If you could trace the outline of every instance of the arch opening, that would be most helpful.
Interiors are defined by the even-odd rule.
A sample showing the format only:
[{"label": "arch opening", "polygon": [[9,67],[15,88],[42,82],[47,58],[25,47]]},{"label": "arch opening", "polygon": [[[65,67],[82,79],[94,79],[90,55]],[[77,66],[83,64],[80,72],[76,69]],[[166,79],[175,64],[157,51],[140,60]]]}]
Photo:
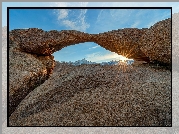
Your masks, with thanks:
[{"label": "arch opening", "polygon": [[101,65],[107,64],[116,65],[120,62],[121,62],[128,64],[126,65],[131,64],[135,61],[132,59],[128,59],[127,57],[120,55],[117,54],[117,53],[107,50],[96,43],[92,42],[83,42],[85,43],[81,43],[72,45],[65,47],[60,50],[53,53],[53,54],[55,61],[57,61],[63,63],[69,63],[74,65],[85,64],[103,64]]}]

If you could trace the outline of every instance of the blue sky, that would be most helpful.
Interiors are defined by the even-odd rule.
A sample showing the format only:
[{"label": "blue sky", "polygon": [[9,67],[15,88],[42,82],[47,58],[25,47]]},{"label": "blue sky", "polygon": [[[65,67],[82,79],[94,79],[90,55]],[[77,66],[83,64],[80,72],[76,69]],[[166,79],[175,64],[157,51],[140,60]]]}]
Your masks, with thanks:
[{"label": "blue sky", "polygon": [[[40,28],[46,31],[53,30],[78,30],[83,32],[92,33],[96,34],[113,30],[125,28],[148,28],[158,21],[168,18],[171,18],[171,14],[170,10],[164,9],[113,9],[61,9],[57,10],[53,9],[12,9],[9,14],[10,20],[9,27],[10,25],[10,30],[20,28]],[[90,61],[97,62],[107,61],[114,60],[119,60],[120,56],[116,54],[106,50],[98,45],[92,42],[82,43],[66,47],[59,51],[54,53],[55,60],[62,61],[74,61],[79,60],[85,58]],[[10,2],[12,3],[3,3],[3,7],[4,13],[7,6],[27,6],[27,5],[32,7],[37,6],[69,6],[93,6],[94,3],[83,2],[75,3],[71,4],[70,2],[64,3],[66,2],[42,3],[38,2],[37,4],[33,2],[24,4],[23,2],[17,3]],[[176,3],[164,3],[163,6],[170,6],[174,7],[172,12],[179,12],[179,9]],[[122,3],[118,2],[119,3],[112,3],[111,6],[122,6],[120,5],[127,6],[132,6],[126,3]],[[110,6],[109,3],[102,2],[104,3],[100,5],[96,2],[95,6]],[[141,3],[134,2],[133,6],[144,6],[145,4],[141,5]],[[3,21],[1,26],[5,26],[6,21]],[[150,4],[145,6],[152,6],[151,2]]]}]

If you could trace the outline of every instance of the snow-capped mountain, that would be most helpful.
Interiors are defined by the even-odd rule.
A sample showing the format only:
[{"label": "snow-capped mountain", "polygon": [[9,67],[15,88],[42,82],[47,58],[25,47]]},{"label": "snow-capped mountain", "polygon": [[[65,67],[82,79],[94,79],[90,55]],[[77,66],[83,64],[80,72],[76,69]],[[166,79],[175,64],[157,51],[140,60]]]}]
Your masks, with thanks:
[{"label": "snow-capped mountain", "polygon": [[[89,61],[84,58],[81,60],[80,60],[73,62],[69,61],[69,62],[62,61],[62,63],[66,63],[77,66],[79,65],[86,64],[95,64],[108,65],[116,65],[120,63],[122,61],[118,61],[114,60],[115,61],[111,60],[113,61],[98,63]],[[130,65],[135,61],[133,60],[126,60],[125,63],[128,63],[126,64]]]}]

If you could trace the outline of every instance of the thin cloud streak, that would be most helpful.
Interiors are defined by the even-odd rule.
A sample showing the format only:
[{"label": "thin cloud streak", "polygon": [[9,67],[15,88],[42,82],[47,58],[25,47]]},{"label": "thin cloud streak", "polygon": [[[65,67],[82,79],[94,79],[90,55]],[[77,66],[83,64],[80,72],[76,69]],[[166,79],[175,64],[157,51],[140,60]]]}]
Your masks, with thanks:
[{"label": "thin cloud streak", "polygon": [[131,24],[131,28],[137,28],[137,27],[140,23],[140,21],[136,21],[132,26]]},{"label": "thin cloud streak", "polygon": [[90,61],[96,62],[107,61],[115,60],[119,60],[123,57],[122,56],[117,54],[113,52],[106,54],[102,54],[101,52],[98,52],[94,53],[85,55],[87,60]]},{"label": "thin cloud streak", "polygon": [[68,15],[68,9],[60,9],[62,10],[57,10],[59,11],[58,14],[58,20],[65,19]]},{"label": "thin cloud streak", "polygon": [[96,46],[89,48],[90,49],[94,49],[99,47],[101,46]]},{"label": "thin cloud streak", "polygon": [[[86,16],[87,9],[80,9],[80,13],[78,14],[77,12],[76,15],[75,12],[73,10],[65,9],[56,9],[54,13],[56,14],[57,18],[57,23],[60,25],[62,25],[73,30],[85,31],[84,32],[90,27],[90,23],[89,25],[85,20],[86,18],[85,14]],[[71,19],[70,14],[71,14],[75,14],[75,16],[77,15],[77,19],[73,20],[75,19]]]},{"label": "thin cloud streak", "polygon": [[[81,8],[80,13],[76,13],[75,16],[77,15],[77,19],[75,20],[71,19],[70,14],[74,14],[73,10],[65,9],[57,9],[56,11],[55,9],[55,14],[56,14],[58,22],[56,22],[60,25],[62,25],[73,30],[77,30],[85,32],[90,26],[90,24],[86,22],[86,15],[87,9],[82,9]],[[88,2],[71,2],[73,3],[67,2],[55,2],[50,4],[52,5],[50,6],[64,7],[68,7],[72,6],[76,7],[74,5],[82,7],[86,7],[88,4]]]}]

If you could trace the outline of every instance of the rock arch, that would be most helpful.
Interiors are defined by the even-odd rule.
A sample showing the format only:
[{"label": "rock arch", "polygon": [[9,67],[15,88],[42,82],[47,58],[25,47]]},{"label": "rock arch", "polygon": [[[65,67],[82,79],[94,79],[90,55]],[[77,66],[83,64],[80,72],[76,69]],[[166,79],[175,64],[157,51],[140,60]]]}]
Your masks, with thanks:
[{"label": "rock arch", "polygon": [[9,36],[9,100],[9,116],[11,115],[21,101],[23,99],[27,96],[29,92],[33,90],[38,86],[42,84],[50,75],[53,71],[55,64],[54,58],[51,54],[62,49],[64,47],[80,43],[89,42],[94,42],[98,44],[106,49],[121,55],[127,56],[128,58],[132,58],[135,60],[141,60],[149,62],[158,61],[167,64],[171,64],[171,18],[158,22],[151,27],[142,29],[130,28],[115,30],[103,33],[95,34],[91,34],[85,33],[78,31],[72,30],[68,30],[58,31],[54,30],[47,32],[37,28],[25,29],[17,29],[10,31]]},{"label": "rock arch", "polygon": [[40,29],[35,28],[27,29],[21,29],[13,30],[10,34],[10,42],[16,42],[22,50],[27,52],[32,53],[39,55],[50,55],[55,52],[60,50],[64,47],[80,43],[89,42],[94,42],[98,44],[106,49],[121,55],[127,56],[128,58],[132,58],[136,60],[143,60],[148,62],[156,60],[165,63],[171,63],[171,49],[170,51],[171,43],[171,19],[167,19],[157,23],[149,29],[147,28],[140,29],[134,28],[129,28],[114,30],[108,32],[96,34],[90,34],[78,31],[72,30],[66,30],[58,31],[54,30],[47,32]]}]

